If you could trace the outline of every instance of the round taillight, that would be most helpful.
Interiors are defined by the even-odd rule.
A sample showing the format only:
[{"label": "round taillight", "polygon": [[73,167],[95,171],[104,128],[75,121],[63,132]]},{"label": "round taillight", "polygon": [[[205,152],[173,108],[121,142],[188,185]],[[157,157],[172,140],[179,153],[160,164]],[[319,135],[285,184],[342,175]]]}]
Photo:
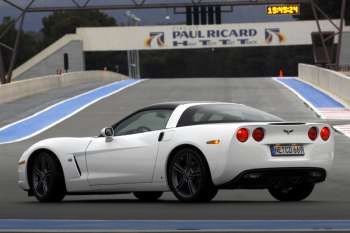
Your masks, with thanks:
[{"label": "round taillight", "polygon": [[263,140],[265,135],[264,129],[262,128],[256,128],[253,132],[252,136],[255,140],[255,141],[259,142]]},{"label": "round taillight", "polygon": [[236,134],[236,136],[238,140],[238,141],[242,142],[246,142],[248,140],[249,136],[249,130],[245,128],[242,128],[238,130]]},{"label": "round taillight", "polygon": [[316,140],[318,134],[317,129],[316,127],[311,127],[308,132],[308,135],[309,139],[313,141]]},{"label": "round taillight", "polygon": [[330,135],[330,133],[331,133],[329,128],[327,127],[325,127],[321,129],[320,134],[321,138],[325,141],[327,141],[329,139]]}]

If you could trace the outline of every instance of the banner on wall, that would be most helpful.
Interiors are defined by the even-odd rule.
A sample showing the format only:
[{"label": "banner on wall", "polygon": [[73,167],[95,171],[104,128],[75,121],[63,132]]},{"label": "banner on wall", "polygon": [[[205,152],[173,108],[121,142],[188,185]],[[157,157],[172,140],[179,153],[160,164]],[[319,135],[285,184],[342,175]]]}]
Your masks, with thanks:
[{"label": "banner on wall", "polygon": [[[179,25],[155,26],[121,27],[77,28],[77,35],[83,40],[83,45],[84,51],[142,50],[173,49],[210,48],[235,47],[264,46],[308,45],[312,43],[311,38],[311,33],[317,30],[315,21],[287,21],[289,22],[257,23],[227,24],[217,25],[199,25],[195,26]],[[322,31],[334,31],[334,27],[327,21],[321,21]]]}]

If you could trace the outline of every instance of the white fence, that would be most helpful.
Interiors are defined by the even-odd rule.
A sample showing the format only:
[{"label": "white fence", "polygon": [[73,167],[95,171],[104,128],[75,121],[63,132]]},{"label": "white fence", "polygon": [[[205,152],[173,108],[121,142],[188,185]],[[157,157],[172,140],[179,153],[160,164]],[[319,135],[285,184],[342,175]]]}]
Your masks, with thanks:
[{"label": "white fence", "polygon": [[341,99],[350,105],[350,78],[345,74],[331,70],[311,65],[299,64],[299,69],[298,74],[299,78],[316,86],[323,90],[324,90],[332,94]]}]

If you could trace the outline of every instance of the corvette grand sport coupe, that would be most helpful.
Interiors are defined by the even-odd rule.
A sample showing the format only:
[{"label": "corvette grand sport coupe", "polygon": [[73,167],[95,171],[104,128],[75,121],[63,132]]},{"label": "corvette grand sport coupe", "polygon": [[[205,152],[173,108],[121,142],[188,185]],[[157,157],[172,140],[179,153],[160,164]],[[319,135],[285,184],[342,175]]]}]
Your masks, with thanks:
[{"label": "corvette grand sport coupe", "polygon": [[164,192],[171,191],[182,202],[205,202],[214,198],[219,189],[267,189],[274,198],[281,201],[299,201],[308,197],[313,190],[315,184],[325,180],[334,158],[334,146],[333,131],[329,125],[318,123],[287,122],[278,117],[244,105],[239,104],[216,102],[171,102],[152,105],[135,112],[110,127],[102,129],[100,136],[80,138],[52,138],[38,142],[25,151],[19,161],[19,186],[31,196],[33,195],[41,202],[60,202],[66,195],[133,193],[139,199],[145,201],[156,201]]}]

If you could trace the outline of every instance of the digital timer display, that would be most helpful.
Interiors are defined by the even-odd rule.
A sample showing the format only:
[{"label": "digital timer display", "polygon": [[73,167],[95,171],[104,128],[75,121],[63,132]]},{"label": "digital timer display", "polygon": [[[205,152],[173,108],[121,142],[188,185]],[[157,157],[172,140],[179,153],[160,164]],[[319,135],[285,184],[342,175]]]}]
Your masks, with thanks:
[{"label": "digital timer display", "polygon": [[266,14],[269,15],[299,15],[300,13],[300,5],[298,4],[292,4],[290,5],[270,5],[266,7]]}]

